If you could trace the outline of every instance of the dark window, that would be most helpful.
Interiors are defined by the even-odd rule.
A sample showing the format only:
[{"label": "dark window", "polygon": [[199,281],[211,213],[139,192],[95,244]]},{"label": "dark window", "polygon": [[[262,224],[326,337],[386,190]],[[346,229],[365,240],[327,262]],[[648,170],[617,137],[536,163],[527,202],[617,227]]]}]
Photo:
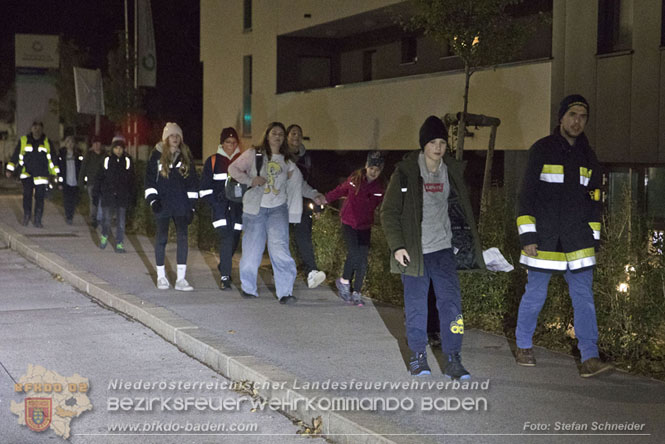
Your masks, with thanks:
[{"label": "dark window", "polygon": [[331,60],[329,57],[309,56],[300,56],[298,59],[298,81],[299,89],[306,90],[327,87],[331,86]]},{"label": "dark window", "polygon": [[367,50],[363,52],[363,81],[371,81],[373,78],[373,72],[374,66],[373,61],[374,55],[376,51],[374,50]]},{"label": "dark window", "polygon": [[243,57],[243,135],[247,136],[251,136],[252,126],[252,105],[251,101],[252,91],[252,56],[248,55]]},{"label": "dark window", "polygon": [[252,29],[252,0],[244,0],[243,11],[243,28],[246,32]]},{"label": "dark window", "polygon": [[401,64],[409,63],[413,63],[417,61],[417,39],[414,37],[403,37],[401,41]]},{"label": "dark window", "polygon": [[599,0],[598,17],[598,53],[601,54],[624,50],[629,50],[632,46],[632,36],[633,16],[632,1],[622,0]]}]

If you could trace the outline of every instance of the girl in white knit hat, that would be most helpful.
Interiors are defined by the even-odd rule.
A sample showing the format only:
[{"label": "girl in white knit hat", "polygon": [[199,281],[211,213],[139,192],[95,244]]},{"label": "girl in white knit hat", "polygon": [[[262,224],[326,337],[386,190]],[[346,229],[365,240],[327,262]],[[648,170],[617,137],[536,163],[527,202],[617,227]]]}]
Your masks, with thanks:
[{"label": "girl in white knit hat", "polygon": [[162,138],[153,151],[146,167],[145,188],[145,198],[155,215],[156,229],[155,253],[157,274],[157,287],[162,290],[170,289],[170,285],[165,272],[165,249],[168,238],[169,222],[173,220],[176,228],[177,236],[177,277],[174,288],[180,291],[190,291],[194,289],[185,278],[188,249],[188,226],[192,221],[198,196],[198,179],[190,150],[183,142],[183,133],[177,123],[169,122],[164,127]]}]

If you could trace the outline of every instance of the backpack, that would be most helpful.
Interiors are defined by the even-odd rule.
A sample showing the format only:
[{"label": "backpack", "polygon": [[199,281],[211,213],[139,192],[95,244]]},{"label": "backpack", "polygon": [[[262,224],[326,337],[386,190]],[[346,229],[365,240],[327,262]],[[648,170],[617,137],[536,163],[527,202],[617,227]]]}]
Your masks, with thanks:
[{"label": "backpack", "polygon": [[[228,200],[234,202],[242,202],[242,199],[249,187],[245,184],[241,184],[230,176],[228,176],[225,185],[225,195]],[[256,166],[257,176],[259,176],[263,161],[263,154],[257,152],[255,155],[255,162]],[[212,159],[212,170],[214,174],[214,169],[216,154]]]}]

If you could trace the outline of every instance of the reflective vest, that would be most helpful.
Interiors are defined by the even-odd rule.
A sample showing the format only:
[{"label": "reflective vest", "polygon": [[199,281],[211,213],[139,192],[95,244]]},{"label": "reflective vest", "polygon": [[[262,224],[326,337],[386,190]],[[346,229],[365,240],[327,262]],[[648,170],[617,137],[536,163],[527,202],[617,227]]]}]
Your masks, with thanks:
[{"label": "reflective vest", "polygon": [[572,147],[561,135],[557,126],[553,134],[536,142],[529,151],[529,158],[520,193],[517,225],[521,246],[537,244],[538,255],[534,257],[521,252],[520,263],[531,269],[561,272],[568,270],[581,270],[596,265],[595,248],[600,237],[602,208],[599,189],[602,176],[597,159],[584,134],[580,135]]},{"label": "reflective vest", "polygon": [[11,161],[7,165],[7,170],[13,172],[19,167],[20,179],[27,179],[32,177],[35,185],[48,185],[48,176],[57,176],[59,169],[54,163],[51,155],[50,144],[48,138],[44,137],[42,142],[38,144],[28,142],[28,136],[21,136],[19,144],[19,149],[12,157]]}]

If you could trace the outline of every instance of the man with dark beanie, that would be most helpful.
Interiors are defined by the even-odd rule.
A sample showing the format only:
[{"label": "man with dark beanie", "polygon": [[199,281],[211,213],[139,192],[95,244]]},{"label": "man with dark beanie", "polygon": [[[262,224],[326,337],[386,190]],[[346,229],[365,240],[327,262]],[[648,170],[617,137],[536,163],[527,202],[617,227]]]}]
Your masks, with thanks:
[{"label": "man with dark beanie", "polygon": [[219,251],[220,261],[218,267],[221,276],[220,281],[220,290],[227,290],[231,288],[232,257],[239,243],[242,226],[242,203],[230,201],[225,195],[225,186],[228,179],[228,166],[240,156],[239,136],[233,127],[223,128],[220,137],[220,143],[216,152],[205,161],[200,184],[199,196],[209,204],[212,210],[212,224],[219,236]]},{"label": "man with dark beanie", "polygon": [[439,118],[430,115],[420,129],[420,151],[409,153],[398,163],[389,183],[381,210],[381,222],[391,253],[391,272],[401,274],[404,290],[407,339],[411,354],[409,364],[411,375],[430,375],[426,350],[427,344],[428,292],[431,282],[435,292],[441,332],[441,346],[446,358],[445,376],[454,379],[470,379],[470,373],[463,367],[460,356],[464,327],[461,305],[461,293],[457,269],[485,268],[470,202],[463,180],[463,163],[446,155],[448,137],[446,127]]},{"label": "man with dark beanie", "polygon": [[532,337],[536,327],[539,313],[546,299],[548,284],[553,273],[562,273],[567,281],[574,311],[574,327],[582,362],[579,376],[590,377],[611,370],[613,366],[600,360],[597,344],[598,332],[592,287],[593,279],[593,268],[596,264],[595,251],[600,235],[601,206],[599,189],[602,175],[597,159],[584,133],[589,114],[589,104],[582,95],[569,95],[562,100],[558,113],[559,123],[551,135],[537,141],[529,150],[529,158],[520,193],[517,225],[522,249],[520,261],[528,270],[528,280],[519,308],[516,335],[517,346],[516,361],[519,365],[533,367],[536,363],[532,348]]}]

